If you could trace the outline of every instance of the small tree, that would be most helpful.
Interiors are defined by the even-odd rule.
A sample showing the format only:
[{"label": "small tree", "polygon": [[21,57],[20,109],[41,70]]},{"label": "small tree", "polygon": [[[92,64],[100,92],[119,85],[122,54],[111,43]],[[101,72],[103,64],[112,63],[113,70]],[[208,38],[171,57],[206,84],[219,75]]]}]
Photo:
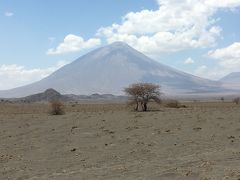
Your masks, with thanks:
[{"label": "small tree", "polygon": [[233,101],[234,103],[239,104],[240,102],[240,98],[238,97],[236,98],[234,98]]},{"label": "small tree", "polygon": [[137,84],[132,84],[128,87],[124,89],[125,93],[130,96],[132,100],[136,105],[135,110],[138,111],[139,107],[140,104],[141,106],[143,111],[147,111],[148,107],[148,103],[150,100],[154,100],[155,102],[160,103],[161,102],[160,97],[161,93],[160,92],[160,86],[155,84],[149,83],[135,83]]}]

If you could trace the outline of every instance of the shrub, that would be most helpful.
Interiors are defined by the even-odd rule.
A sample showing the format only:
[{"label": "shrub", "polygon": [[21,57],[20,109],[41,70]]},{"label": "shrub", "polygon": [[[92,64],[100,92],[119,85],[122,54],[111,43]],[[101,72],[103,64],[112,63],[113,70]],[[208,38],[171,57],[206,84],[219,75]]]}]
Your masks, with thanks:
[{"label": "shrub", "polygon": [[220,99],[223,103],[225,99],[226,98],[222,97]]},{"label": "shrub", "polygon": [[169,100],[167,101],[165,106],[171,108],[179,108],[179,102],[176,100]]},{"label": "shrub", "polygon": [[65,114],[64,109],[64,105],[61,101],[55,100],[53,101],[51,101],[50,104],[51,107],[50,114],[55,115],[61,115]]},{"label": "shrub", "polygon": [[233,102],[237,104],[239,104],[240,102],[240,97],[236,97],[238,98],[233,99]]},{"label": "shrub", "polygon": [[180,101],[174,100],[167,100],[165,106],[165,107],[174,108],[186,108],[187,106],[186,105],[182,105],[178,102]]}]

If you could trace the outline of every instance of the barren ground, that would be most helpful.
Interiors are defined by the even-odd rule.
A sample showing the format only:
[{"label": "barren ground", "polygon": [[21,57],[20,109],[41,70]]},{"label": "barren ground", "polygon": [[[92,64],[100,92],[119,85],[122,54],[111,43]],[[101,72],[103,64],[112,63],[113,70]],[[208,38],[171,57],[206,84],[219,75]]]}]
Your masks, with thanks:
[{"label": "barren ground", "polygon": [[27,180],[59,180],[118,179],[131,180],[136,179],[159,180],[166,179],[175,180],[202,179],[206,180],[211,179],[240,179],[240,107],[231,103],[220,103],[184,103],[189,107],[176,109],[156,106],[149,112],[133,112],[123,104],[81,104],[73,106],[67,105],[66,114],[61,116],[48,115],[48,105],[28,104],[0,104],[0,180]]}]

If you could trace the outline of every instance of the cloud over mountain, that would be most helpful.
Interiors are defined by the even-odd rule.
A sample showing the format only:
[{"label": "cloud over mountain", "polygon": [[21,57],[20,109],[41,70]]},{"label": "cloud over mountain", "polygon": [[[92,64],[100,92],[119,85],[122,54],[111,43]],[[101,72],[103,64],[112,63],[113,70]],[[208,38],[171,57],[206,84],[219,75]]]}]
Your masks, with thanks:
[{"label": "cloud over mountain", "polygon": [[47,51],[47,54],[50,55],[63,54],[72,52],[76,52],[87,49],[96,47],[97,46],[101,44],[101,40],[96,38],[92,38],[88,40],[85,41],[82,37],[71,34],[68,34],[64,39],[64,41],[55,48],[52,48]]},{"label": "cloud over mountain", "polygon": [[192,48],[200,48],[211,47],[216,44],[216,40],[220,35],[222,28],[217,25],[217,20],[213,15],[220,9],[230,9],[240,6],[240,0],[223,1],[219,2],[215,0],[191,0],[193,1],[182,0],[178,1],[174,0],[158,0],[159,8],[156,10],[143,10],[139,12],[130,12],[123,17],[121,23],[115,23],[107,27],[103,27],[98,30],[98,35],[107,39],[109,43],[116,41],[123,41],[134,47],[138,50],[149,55],[158,55],[163,52],[172,52]]}]

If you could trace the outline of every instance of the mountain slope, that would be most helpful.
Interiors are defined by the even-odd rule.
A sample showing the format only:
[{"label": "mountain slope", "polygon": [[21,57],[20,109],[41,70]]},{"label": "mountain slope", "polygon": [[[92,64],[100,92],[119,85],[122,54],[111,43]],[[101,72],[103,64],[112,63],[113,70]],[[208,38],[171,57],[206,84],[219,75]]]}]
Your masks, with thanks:
[{"label": "mountain slope", "polygon": [[5,91],[0,91],[0,97],[20,97],[41,92],[49,88],[52,88],[58,91],[62,94],[91,94],[95,93],[106,94],[114,94],[116,95],[123,94],[123,88],[132,83],[139,82],[148,82],[157,83],[161,85],[165,93],[197,93],[221,91],[221,83],[197,77],[177,70],[161,64],[151,59],[124,43],[120,42],[116,42],[112,44],[95,50],[81,57],[70,64],[66,65],[49,76],[35,83],[25,86]]},{"label": "mountain slope", "polygon": [[222,82],[227,83],[229,83],[240,84],[240,72],[235,72],[231,73],[219,80]]}]

